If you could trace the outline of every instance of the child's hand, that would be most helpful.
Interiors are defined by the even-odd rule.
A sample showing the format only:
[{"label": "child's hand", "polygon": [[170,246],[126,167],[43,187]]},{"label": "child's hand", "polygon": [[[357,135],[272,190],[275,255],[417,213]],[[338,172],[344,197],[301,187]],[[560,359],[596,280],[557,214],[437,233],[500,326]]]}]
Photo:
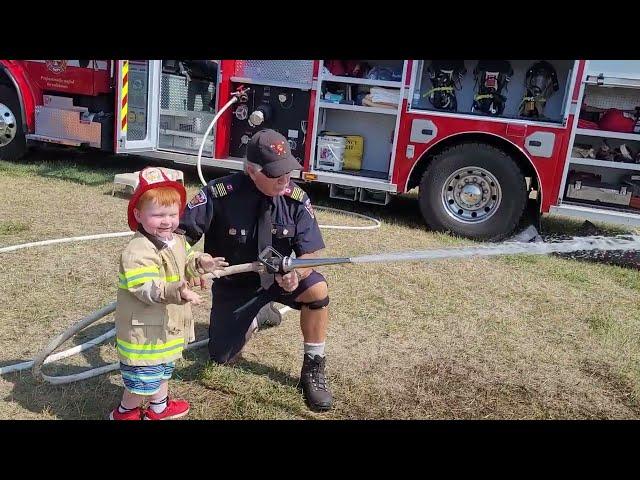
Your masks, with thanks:
[{"label": "child's hand", "polygon": [[201,277],[191,277],[193,278],[189,278],[188,284],[190,288],[194,288],[200,286],[201,290],[205,290],[209,289],[210,286],[205,278]]},{"label": "child's hand", "polygon": [[186,283],[180,287],[179,290],[181,297],[184,301],[193,303],[195,305],[199,305],[203,302],[200,296],[188,288],[188,286]]},{"label": "child's hand", "polygon": [[198,263],[200,268],[198,270],[199,273],[211,273],[217,277],[216,271],[218,271],[230,265],[226,262],[224,257],[215,257],[215,258],[208,254],[202,254],[198,259]]}]

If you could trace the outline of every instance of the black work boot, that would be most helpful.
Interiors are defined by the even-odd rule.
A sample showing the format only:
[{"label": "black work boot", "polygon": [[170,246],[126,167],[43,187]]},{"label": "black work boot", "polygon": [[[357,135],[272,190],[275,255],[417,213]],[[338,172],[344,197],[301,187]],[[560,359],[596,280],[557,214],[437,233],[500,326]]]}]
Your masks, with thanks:
[{"label": "black work boot", "polygon": [[325,377],[325,368],[326,358],[318,355],[312,356],[305,353],[300,378],[299,389],[302,390],[305,399],[310,409],[316,411],[326,411],[331,409],[333,401],[331,393],[328,389]]},{"label": "black work boot", "polygon": [[274,327],[280,325],[282,320],[282,316],[279,311],[273,303],[274,302],[270,302],[270,303],[261,308],[256,316],[258,328],[259,330],[263,330],[267,328]]}]

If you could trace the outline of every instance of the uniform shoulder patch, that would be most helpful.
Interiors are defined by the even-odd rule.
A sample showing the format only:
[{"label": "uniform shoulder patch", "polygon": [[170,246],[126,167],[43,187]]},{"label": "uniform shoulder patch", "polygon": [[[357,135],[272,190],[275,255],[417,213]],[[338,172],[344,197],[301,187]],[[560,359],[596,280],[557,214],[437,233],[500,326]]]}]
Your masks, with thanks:
[{"label": "uniform shoulder patch", "polygon": [[309,198],[307,198],[304,202],[304,207],[311,217],[313,219],[315,219],[315,214]]},{"label": "uniform shoulder patch", "polygon": [[200,190],[188,203],[187,205],[189,209],[192,209],[200,205],[206,204],[207,202],[207,197],[206,193],[202,190]]},{"label": "uniform shoulder patch", "polygon": [[306,194],[301,188],[295,185],[289,185],[285,190],[283,195],[288,196],[297,201],[302,203],[304,201]]},{"label": "uniform shoulder patch", "polygon": [[214,198],[218,198],[223,197],[234,191],[234,182],[230,177],[226,177],[214,182],[209,186],[211,193]]}]

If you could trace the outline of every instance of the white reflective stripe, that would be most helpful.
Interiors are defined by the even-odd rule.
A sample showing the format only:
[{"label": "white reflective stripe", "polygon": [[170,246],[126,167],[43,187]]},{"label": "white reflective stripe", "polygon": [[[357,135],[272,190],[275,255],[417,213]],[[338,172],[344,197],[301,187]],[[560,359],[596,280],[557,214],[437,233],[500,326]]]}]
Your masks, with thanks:
[{"label": "white reflective stripe", "polygon": [[574,102],[572,101],[569,108],[569,114],[571,115],[575,115],[578,109],[577,108],[577,102]]}]

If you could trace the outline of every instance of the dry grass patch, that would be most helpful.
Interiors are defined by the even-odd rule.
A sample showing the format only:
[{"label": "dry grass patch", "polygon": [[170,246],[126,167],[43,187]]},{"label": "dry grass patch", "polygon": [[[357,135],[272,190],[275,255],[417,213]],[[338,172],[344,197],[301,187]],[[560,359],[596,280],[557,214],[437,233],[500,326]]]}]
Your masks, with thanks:
[{"label": "dry grass patch", "polygon": [[[617,267],[573,261],[552,256],[514,256],[432,262],[333,266],[320,269],[329,280],[331,300],[327,371],[337,407],[327,414],[313,414],[305,406],[296,389],[302,357],[302,343],[296,314],[290,311],[280,327],[258,333],[243,351],[243,361],[234,367],[208,365],[206,348],[188,352],[178,364],[171,386],[174,395],[190,399],[193,419],[255,418],[286,419],[443,418],[640,418],[640,344],[640,272]],[[29,359],[54,336],[82,317],[113,301],[116,293],[117,259],[128,238],[44,247],[1,254],[0,366]],[[102,156],[73,158],[74,168],[47,152],[44,162],[32,157],[27,165],[0,162],[0,233],[0,246],[46,239],[126,230],[126,196],[111,196],[112,173],[140,168],[106,158],[108,166],[100,168]],[[468,245],[474,242],[427,231],[420,221],[415,195],[403,195],[385,208],[330,200],[321,185],[308,188],[315,204],[346,208],[383,219],[382,229],[365,232],[325,230],[326,256],[345,256]],[[0,376],[0,418],[103,419],[120,397],[122,385],[117,372],[67,386],[37,385],[28,372]],[[48,373],[66,374],[117,360],[112,342],[45,368]],[[367,225],[367,221],[317,209],[320,224]],[[63,349],[96,336],[113,326],[109,316],[66,344]],[[194,308],[198,339],[206,336],[209,304]],[[544,219],[544,228],[558,231],[578,231],[579,223]],[[186,168],[189,195],[199,190],[194,171]]]}]

